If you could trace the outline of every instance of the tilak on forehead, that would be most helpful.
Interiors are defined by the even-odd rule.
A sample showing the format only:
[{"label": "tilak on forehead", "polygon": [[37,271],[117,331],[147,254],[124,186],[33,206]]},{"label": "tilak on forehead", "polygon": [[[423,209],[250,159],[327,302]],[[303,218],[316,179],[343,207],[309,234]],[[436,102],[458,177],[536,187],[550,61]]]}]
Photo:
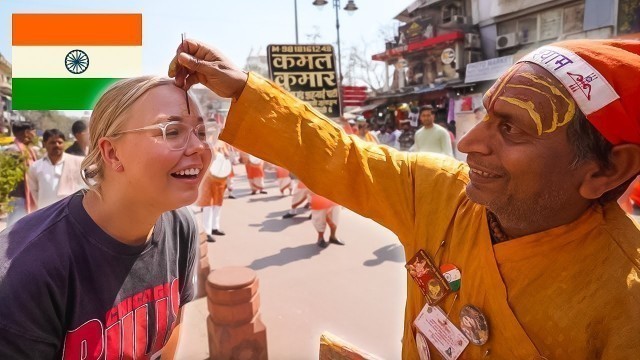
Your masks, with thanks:
[{"label": "tilak on forehead", "polygon": [[[527,72],[517,72],[521,67],[523,63],[518,63],[511,68],[504,76],[499,79],[491,90],[486,94],[489,98],[489,110],[495,106],[495,102],[499,99],[526,110],[535,124],[538,135],[555,131],[559,127],[565,125],[575,116],[575,102],[564,94],[558,87],[554,85],[552,80],[545,76]],[[543,117],[544,109],[536,109],[536,105],[529,97],[521,96],[505,96],[502,91],[508,88],[515,89],[520,89],[533,92],[545,97],[551,106],[551,114],[552,118],[550,127],[547,129],[543,129]],[[521,81],[517,82],[510,79],[516,79]]]},{"label": "tilak on forehead", "polygon": [[[526,110],[536,124],[538,133],[551,132],[561,126],[565,125],[574,117],[577,106],[591,124],[610,142],[615,145],[625,143],[640,144],[640,87],[636,84],[640,76],[640,42],[628,40],[570,40],[539,48],[522,58],[518,63],[532,63],[542,67],[564,87],[564,91],[543,75],[526,72],[516,72],[521,65],[517,64],[509,69],[486,95],[489,101],[488,109],[492,108],[498,99],[502,100]],[[509,96],[504,96],[505,89],[519,89],[545,95],[551,104],[553,111],[551,124],[548,129],[544,129],[541,114],[544,106],[540,104],[535,104],[527,96],[518,96],[519,91],[509,92]],[[567,92],[573,100],[566,97]]]}]

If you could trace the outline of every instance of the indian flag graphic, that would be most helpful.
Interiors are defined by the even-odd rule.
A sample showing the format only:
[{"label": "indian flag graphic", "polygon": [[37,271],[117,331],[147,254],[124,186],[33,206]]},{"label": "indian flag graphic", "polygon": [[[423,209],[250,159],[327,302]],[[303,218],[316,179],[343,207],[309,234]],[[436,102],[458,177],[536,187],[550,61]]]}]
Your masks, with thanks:
[{"label": "indian flag graphic", "polygon": [[13,109],[18,110],[91,110],[98,98],[107,87],[119,79],[140,75],[142,55],[142,14],[12,14]]},{"label": "indian flag graphic", "polygon": [[455,265],[451,264],[445,264],[440,266],[440,270],[443,275],[449,284],[453,292],[460,290],[461,280],[461,273],[459,269]]}]

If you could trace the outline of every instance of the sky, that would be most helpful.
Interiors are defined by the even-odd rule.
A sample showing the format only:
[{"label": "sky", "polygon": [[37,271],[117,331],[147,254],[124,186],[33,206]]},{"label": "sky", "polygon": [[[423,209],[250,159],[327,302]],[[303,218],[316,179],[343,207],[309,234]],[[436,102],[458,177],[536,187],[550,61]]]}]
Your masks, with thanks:
[{"label": "sky", "polygon": [[[143,73],[163,76],[179,42],[181,33],[186,33],[188,38],[193,38],[217,47],[239,66],[243,66],[250,52],[266,54],[266,46],[272,44],[295,43],[295,29],[294,0],[182,0],[178,1],[156,0],[129,1],[119,0],[85,0],[81,2],[77,0],[0,0],[0,53],[11,61],[11,13],[91,13],[102,12],[143,13]],[[388,31],[399,23],[392,19],[414,0],[354,0],[359,9],[350,15],[342,9],[348,0],[342,0],[339,13],[341,44],[344,58],[345,50],[353,46],[366,50],[367,56],[384,51],[384,37],[381,33],[381,29]],[[312,4],[314,0],[297,0],[299,43],[336,43],[335,13],[331,1],[320,10]]]}]

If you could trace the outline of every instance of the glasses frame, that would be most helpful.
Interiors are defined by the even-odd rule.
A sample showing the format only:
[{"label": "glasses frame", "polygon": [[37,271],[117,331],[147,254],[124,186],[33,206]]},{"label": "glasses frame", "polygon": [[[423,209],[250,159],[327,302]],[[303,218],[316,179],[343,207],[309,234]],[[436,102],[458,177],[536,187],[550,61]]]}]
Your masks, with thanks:
[{"label": "glasses frame", "polygon": [[[169,121],[139,128],[127,130],[119,131],[111,136],[118,136],[123,134],[130,133],[152,130],[161,129],[164,143],[168,144],[166,136],[166,128],[171,125],[177,124],[186,126],[190,126],[180,121]],[[200,123],[191,128],[191,133],[195,134],[196,138],[204,145],[208,148],[211,148],[211,144],[206,140],[208,136],[205,136],[205,140],[201,140],[197,134],[196,129],[197,127],[202,126],[206,134],[207,129],[205,123]],[[189,142],[189,138],[191,134],[190,133],[184,144],[179,148],[172,148],[167,145],[168,149],[177,151],[184,150]]]}]

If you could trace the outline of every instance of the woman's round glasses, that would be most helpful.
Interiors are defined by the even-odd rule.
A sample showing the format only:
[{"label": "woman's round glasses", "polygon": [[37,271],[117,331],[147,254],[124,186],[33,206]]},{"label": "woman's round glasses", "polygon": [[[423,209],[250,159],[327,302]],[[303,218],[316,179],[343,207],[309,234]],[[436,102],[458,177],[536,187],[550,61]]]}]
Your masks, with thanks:
[{"label": "woman's round glasses", "polygon": [[179,121],[170,121],[139,128],[117,132],[114,136],[127,133],[145,131],[159,131],[155,136],[160,136],[160,131],[166,145],[172,150],[183,150],[186,146],[192,133],[206,146],[209,147],[210,145],[207,141],[207,133],[205,125],[201,123],[194,127]]}]

